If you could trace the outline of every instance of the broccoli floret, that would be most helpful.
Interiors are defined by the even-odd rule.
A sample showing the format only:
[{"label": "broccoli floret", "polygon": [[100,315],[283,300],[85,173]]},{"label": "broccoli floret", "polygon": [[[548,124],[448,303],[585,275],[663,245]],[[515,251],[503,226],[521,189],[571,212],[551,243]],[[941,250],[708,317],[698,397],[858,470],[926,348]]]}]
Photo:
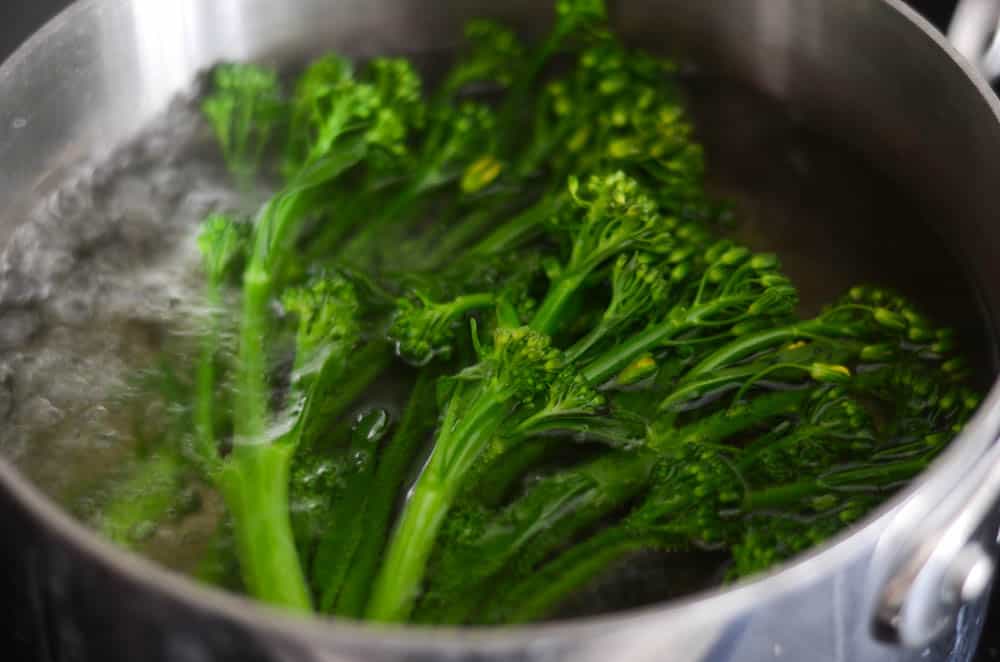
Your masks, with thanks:
[{"label": "broccoli floret", "polygon": [[470,50],[455,65],[450,71],[442,88],[442,93],[450,98],[473,84],[494,84],[504,88],[510,87],[514,82],[514,72],[524,56],[525,49],[518,36],[509,28],[491,21],[483,20],[472,20],[466,25],[465,36]]},{"label": "broccoli floret", "polygon": [[223,64],[216,67],[211,75],[211,91],[202,102],[202,110],[212,127],[228,168],[241,188],[248,188],[259,170],[263,156],[286,119],[285,106],[277,74],[271,70],[250,64]]},{"label": "broccoli floret", "polygon": [[491,307],[495,302],[495,295],[488,293],[463,295],[444,303],[438,303],[422,292],[414,291],[412,296],[400,299],[388,335],[390,341],[394,343],[398,354],[410,363],[419,366],[425,365],[437,356],[450,354],[456,333],[464,316],[471,311]]}]

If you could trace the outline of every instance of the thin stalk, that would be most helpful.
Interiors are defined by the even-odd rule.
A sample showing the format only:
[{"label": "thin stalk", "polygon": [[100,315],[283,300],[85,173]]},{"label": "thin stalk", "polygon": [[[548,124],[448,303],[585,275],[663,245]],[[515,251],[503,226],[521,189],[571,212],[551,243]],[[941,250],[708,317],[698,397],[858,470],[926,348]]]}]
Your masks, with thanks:
[{"label": "thin stalk", "polygon": [[485,596],[501,591],[510,574],[519,575],[531,572],[553,552],[645,490],[655,459],[652,454],[640,452],[618,452],[600,458],[578,468],[565,471],[538,485],[501,512],[478,544],[470,546],[451,566],[457,581],[446,590],[442,606],[434,616],[444,623],[463,623],[469,621]]},{"label": "thin stalk", "polygon": [[379,340],[368,343],[351,356],[342,377],[337,381],[337,390],[317,403],[313,403],[303,430],[299,431],[299,445],[304,448],[312,448],[328,434],[332,422],[343,414],[371,385],[385,369],[391,361],[393,354],[389,344]]},{"label": "thin stalk", "polygon": [[722,410],[684,426],[674,433],[654,438],[650,441],[650,446],[657,451],[684,444],[716,444],[772,418],[796,412],[812,394],[808,389],[778,391],[763,394],[742,406]]},{"label": "thin stalk", "polygon": [[290,462],[294,449],[290,444],[274,443],[236,444],[222,469],[218,481],[232,515],[242,576],[251,594],[263,601],[295,611],[307,612],[312,610],[311,599],[294,542],[288,506]]},{"label": "thin stalk", "polygon": [[366,618],[376,621],[401,622],[407,619],[418,596],[429,556],[438,532],[453,501],[454,494],[448,486],[434,485],[427,481],[420,481],[411,494],[382,563],[382,569],[377,577],[371,600],[366,611]]},{"label": "thin stalk", "polygon": [[821,317],[808,321],[795,323],[782,327],[746,335],[722,347],[704,359],[687,373],[686,378],[693,377],[712,372],[724,366],[774,346],[789,342],[809,339],[824,335],[849,337],[853,335],[848,328],[826,323]]},{"label": "thin stalk", "polygon": [[350,261],[358,256],[365,256],[371,247],[379,242],[379,235],[385,232],[387,225],[393,221],[410,212],[426,191],[422,181],[415,181],[396,196],[383,205],[376,209],[372,217],[363,223],[359,231],[349,240],[344,248],[338,253]]},{"label": "thin stalk", "polygon": [[497,209],[478,209],[451,226],[428,247],[428,252],[421,265],[425,269],[433,270],[462,254],[462,249],[496,221]]},{"label": "thin stalk", "polygon": [[202,347],[196,374],[196,395],[194,416],[197,442],[197,454],[202,462],[218,462],[218,454],[215,431],[216,373],[216,359],[219,348],[220,324],[218,318],[221,306],[221,295],[218,283],[209,281],[206,298],[209,310],[208,317],[208,328],[201,338]]},{"label": "thin stalk", "polygon": [[475,497],[488,507],[497,507],[507,494],[509,494],[515,482],[523,477],[528,469],[536,465],[545,457],[551,446],[551,440],[544,438],[535,438],[500,453],[496,462],[491,463],[480,470],[480,479],[470,475],[469,484],[474,491]]},{"label": "thin stalk", "polygon": [[270,303],[272,282],[268,274],[254,264],[245,274],[242,318],[240,326],[237,377],[239,388],[234,405],[234,425],[236,433],[236,444],[257,444],[266,429],[269,410],[268,404],[270,395],[267,383],[267,363],[264,347],[265,340],[269,325],[268,307]]},{"label": "thin stalk", "polygon": [[564,193],[548,195],[538,203],[524,210],[512,219],[498,228],[471,248],[469,252],[471,256],[497,255],[510,250],[532,239],[542,228],[545,221],[555,215],[569,197]]},{"label": "thin stalk", "polygon": [[601,355],[582,370],[582,374],[587,381],[593,384],[600,384],[606,381],[621,371],[637,358],[685,329],[687,325],[683,322],[666,321],[652,326],[632,336],[607,352]]},{"label": "thin stalk", "polygon": [[531,328],[539,332],[550,335],[554,334],[564,321],[565,311],[590,272],[566,275],[553,284],[531,322]]},{"label": "thin stalk", "polygon": [[334,613],[345,617],[360,618],[363,614],[388,535],[393,511],[403,491],[407,474],[433,427],[437,412],[435,375],[429,371],[422,371],[413,389],[398,429],[381,455],[373,482],[374,487],[366,506],[364,520],[365,527],[351,567],[337,598]]},{"label": "thin stalk", "polygon": [[744,503],[745,510],[765,510],[786,508],[791,505],[812,497],[827,494],[833,491],[854,492],[879,491],[911,479],[927,467],[927,459],[917,459],[889,463],[882,465],[837,471],[821,477],[763,489],[748,494]]},{"label": "thin stalk", "polygon": [[346,578],[356,551],[364,538],[367,501],[372,488],[372,479],[375,474],[377,442],[385,428],[386,420],[384,412],[376,411],[368,414],[360,421],[353,432],[348,457],[354,465],[345,480],[329,517],[331,527],[325,531],[319,543],[313,565],[313,582],[320,586],[321,595],[319,607],[321,611],[329,612]]},{"label": "thin stalk", "polygon": [[652,535],[638,536],[625,526],[616,526],[601,532],[514,585],[497,599],[490,600],[481,620],[489,624],[515,624],[538,620],[550,614],[569,595],[588,584],[615,563],[632,553],[652,548],[665,546],[659,536]]},{"label": "thin stalk", "polygon": [[405,621],[411,612],[424,578],[427,561],[444,519],[472,464],[496,433],[508,409],[504,398],[496,392],[482,390],[466,410],[459,412],[457,406],[450,406],[446,414],[430,460],[414,486],[404,508],[382,564],[366,614],[367,618],[380,621]]}]

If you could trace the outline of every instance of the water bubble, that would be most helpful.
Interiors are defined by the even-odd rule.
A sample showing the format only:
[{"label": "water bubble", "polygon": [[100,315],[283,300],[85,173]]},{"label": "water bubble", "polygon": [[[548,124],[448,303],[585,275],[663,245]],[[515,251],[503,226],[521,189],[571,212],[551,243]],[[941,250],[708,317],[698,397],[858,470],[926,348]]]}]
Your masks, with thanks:
[{"label": "water bubble", "polygon": [[[56,498],[98,481],[119,466],[139,432],[151,439],[163,433],[172,415],[184,415],[165,408],[148,411],[130,399],[147,393],[148,385],[136,386],[136,371],[152,366],[164,341],[191,324],[191,302],[201,297],[200,257],[193,239],[205,206],[246,210],[250,203],[227,186],[227,174],[213,152],[193,143],[203,126],[195,110],[160,123],[152,134],[96,160],[72,167],[57,190],[41,190],[37,208],[17,224],[0,250],[0,421],[0,454],[15,461],[28,477]],[[152,534],[174,546],[180,545],[183,517],[175,522],[144,523],[129,533],[140,539]],[[214,521],[221,509],[216,497],[205,492],[205,517],[189,518]],[[179,516],[197,505],[201,493],[191,492],[173,507]],[[95,490],[79,503],[93,511],[107,500]],[[328,462],[315,470],[316,480],[327,480],[334,470]],[[174,155],[184,162],[167,163]],[[133,424],[141,418],[141,432]]]},{"label": "water bubble", "polygon": [[362,412],[358,417],[354,429],[354,435],[361,435],[364,440],[370,443],[376,443],[383,438],[388,430],[390,419],[389,413],[384,409],[378,408]]},{"label": "water bubble", "polygon": [[371,457],[370,452],[362,450],[358,450],[351,454],[351,463],[354,469],[359,470],[363,469],[370,461]]},{"label": "water bubble", "polygon": [[47,209],[52,219],[73,223],[78,223],[84,216],[92,211],[94,207],[90,187],[81,181],[77,180],[61,187],[50,196]]}]

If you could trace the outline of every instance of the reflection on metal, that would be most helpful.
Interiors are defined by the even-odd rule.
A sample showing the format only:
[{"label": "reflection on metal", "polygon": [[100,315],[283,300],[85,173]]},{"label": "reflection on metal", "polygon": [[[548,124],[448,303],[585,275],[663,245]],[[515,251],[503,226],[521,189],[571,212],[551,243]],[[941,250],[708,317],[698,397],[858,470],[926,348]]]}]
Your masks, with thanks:
[{"label": "reflection on metal", "polygon": [[981,68],[988,78],[994,78],[1000,75],[1000,0],[961,0],[955,11],[948,32],[948,38],[959,53]]}]

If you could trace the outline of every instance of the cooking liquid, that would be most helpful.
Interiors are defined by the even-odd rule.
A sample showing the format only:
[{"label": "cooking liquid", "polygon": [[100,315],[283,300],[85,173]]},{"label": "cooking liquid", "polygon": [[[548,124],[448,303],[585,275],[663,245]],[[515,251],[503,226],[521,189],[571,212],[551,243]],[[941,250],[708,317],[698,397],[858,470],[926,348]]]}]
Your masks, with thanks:
[{"label": "cooking liquid", "polygon": [[[200,258],[194,242],[198,224],[210,211],[253,211],[267,193],[250,200],[233,190],[195,105],[180,103],[151,131],[98,166],[82,167],[21,226],[0,258],[0,448],[41,490],[87,522],[96,522],[115,478],[127,474],[139,444],[151,444],[176,413],[165,406],[155,381],[164,349],[193,358],[202,315]],[[976,316],[977,300],[956,260],[941,251],[942,242],[920,221],[922,213],[897,186],[834,143],[795,124],[778,105],[738,84],[697,76],[687,83],[691,110],[706,150],[711,188],[734,205],[733,237],[755,249],[777,252],[801,293],[803,313],[813,312],[857,283],[870,282],[895,287],[921,304],[938,323],[955,326],[983,381],[990,374],[984,320]],[[559,617],[590,614],[655,602],[715,584],[723,578],[726,554],[709,551],[670,555],[647,553],[634,556],[566,603]],[[134,532],[137,550],[176,570],[194,573],[225,512],[215,492],[192,480],[189,501],[166,518]],[[376,406],[398,413],[406,390],[383,380],[348,415]],[[389,377],[405,381],[404,371]]]}]

